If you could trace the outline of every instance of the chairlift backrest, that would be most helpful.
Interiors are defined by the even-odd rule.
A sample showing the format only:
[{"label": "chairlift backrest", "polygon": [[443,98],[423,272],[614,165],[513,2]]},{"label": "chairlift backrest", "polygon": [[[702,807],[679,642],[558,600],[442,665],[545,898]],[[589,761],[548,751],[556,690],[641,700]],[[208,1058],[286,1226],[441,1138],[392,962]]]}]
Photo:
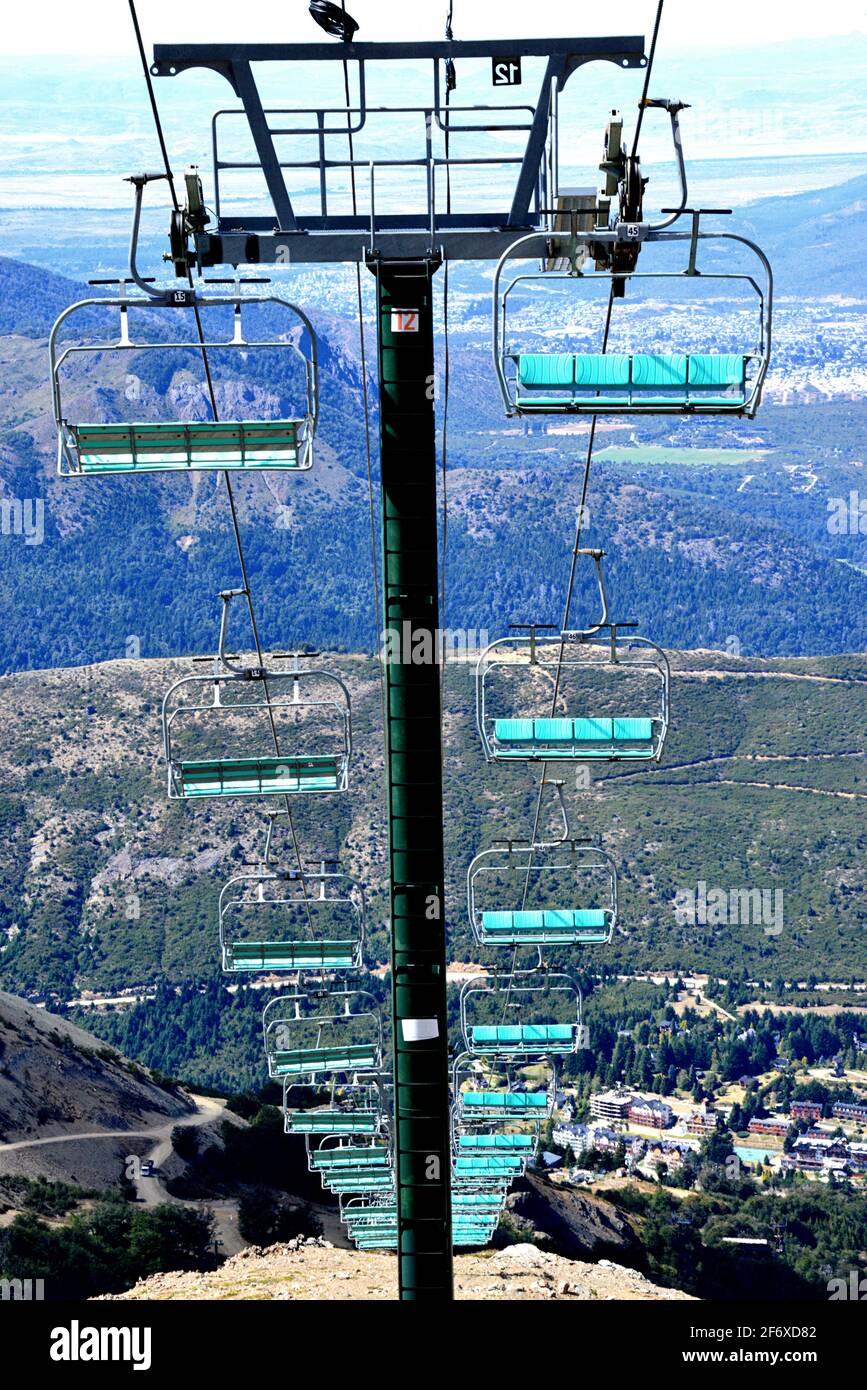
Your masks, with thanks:
[{"label": "chairlift backrest", "polygon": [[[161,713],[169,799],[193,799],[206,797],[319,794],[346,790],[351,752],[351,700],[347,686],[337,674],[311,667],[288,672],[277,667],[229,670],[219,665],[212,674],[184,676],[173,684],[165,696]],[[275,727],[280,751],[275,747]]]},{"label": "chairlift backrest", "polygon": [[[312,468],[314,439],[318,415],[318,363],[316,337],[307,315],[296,305],[279,296],[212,296],[184,294],[179,300],[130,295],[124,282],[118,299],[96,298],[81,301],[62,311],[49,337],[52,395],[58,442],[58,472],[66,477],[209,470],[254,471],[265,469],[304,471]],[[261,350],[277,350],[295,355],[304,363],[305,397],[303,410],[293,418],[240,420],[126,419],[83,421],[73,419],[63,395],[64,369],[88,354],[99,355],[104,364],[107,354],[188,352],[194,359],[201,355],[203,345],[206,352],[225,351],[242,358]],[[243,324],[250,309],[273,305],[302,323],[304,331],[300,342],[286,334],[262,338],[247,335]],[[119,336],[60,345],[60,331],[70,319],[78,319],[87,333],[97,312],[111,309],[119,313]],[[210,309],[233,309],[233,336],[199,344],[190,310],[195,306],[206,320]],[[124,401],[131,393],[135,404],[140,393],[125,387]],[[162,334],[162,315],[169,320],[169,335]],[[140,327],[144,336],[132,337]]]},{"label": "chairlift backrest", "polygon": [[[486,760],[510,762],[567,762],[575,764],[601,762],[658,763],[662,756],[671,718],[669,661],[662,649],[647,639],[620,630],[623,625],[606,625],[588,633],[567,631],[556,635],[537,631],[497,639],[482,652],[476,667],[476,721]],[[551,712],[556,691],[556,710]]]},{"label": "chairlift backrest", "polygon": [[293,971],[321,968],[337,970],[362,968],[365,924],[364,892],[360,885],[348,875],[324,865],[282,872],[268,865],[234,876],[222,888],[219,901],[219,926],[223,970],[232,973],[260,970]]},{"label": "chairlift backrest", "polygon": [[617,924],[618,899],[617,874],[613,859],[601,846],[573,839],[561,841],[501,845],[479,852],[470,863],[467,876],[467,898],[470,923],[477,943],[483,946],[555,946],[608,944]]}]

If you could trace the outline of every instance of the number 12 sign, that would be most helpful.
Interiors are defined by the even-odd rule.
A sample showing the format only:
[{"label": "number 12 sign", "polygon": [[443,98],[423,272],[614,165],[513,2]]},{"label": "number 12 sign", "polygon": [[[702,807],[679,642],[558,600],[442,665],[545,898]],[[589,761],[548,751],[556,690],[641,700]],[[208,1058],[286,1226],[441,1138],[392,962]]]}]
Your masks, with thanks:
[{"label": "number 12 sign", "polygon": [[492,82],[494,86],[505,85],[521,85],[522,79],[520,55],[502,58],[492,58]]},{"label": "number 12 sign", "polygon": [[414,309],[391,309],[391,331],[395,333],[417,333],[419,329],[419,311]]}]

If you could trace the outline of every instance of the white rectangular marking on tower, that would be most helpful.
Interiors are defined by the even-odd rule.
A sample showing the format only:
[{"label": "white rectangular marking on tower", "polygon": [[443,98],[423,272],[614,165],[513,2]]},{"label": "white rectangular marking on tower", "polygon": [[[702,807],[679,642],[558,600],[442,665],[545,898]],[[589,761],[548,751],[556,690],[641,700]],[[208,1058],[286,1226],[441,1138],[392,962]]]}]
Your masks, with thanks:
[{"label": "white rectangular marking on tower", "polygon": [[413,1042],[428,1041],[437,1038],[439,1034],[438,1022],[436,1018],[422,1018],[418,1019],[402,1019],[402,1033],[404,1042]]}]

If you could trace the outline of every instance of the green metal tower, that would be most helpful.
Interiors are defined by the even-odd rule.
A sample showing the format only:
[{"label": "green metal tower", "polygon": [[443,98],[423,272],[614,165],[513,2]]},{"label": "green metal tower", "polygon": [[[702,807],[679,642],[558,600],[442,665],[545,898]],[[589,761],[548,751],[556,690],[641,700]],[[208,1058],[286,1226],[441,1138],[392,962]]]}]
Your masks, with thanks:
[{"label": "green metal tower", "polygon": [[430,258],[420,261],[387,261],[372,265],[377,278],[382,498],[383,590],[392,965],[397,1192],[401,1297],[406,1299],[451,1297],[451,1271],[449,1102],[447,1056],[446,975],[439,632],[435,409],[432,386],[434,375],[433,276],[440,262]]}]

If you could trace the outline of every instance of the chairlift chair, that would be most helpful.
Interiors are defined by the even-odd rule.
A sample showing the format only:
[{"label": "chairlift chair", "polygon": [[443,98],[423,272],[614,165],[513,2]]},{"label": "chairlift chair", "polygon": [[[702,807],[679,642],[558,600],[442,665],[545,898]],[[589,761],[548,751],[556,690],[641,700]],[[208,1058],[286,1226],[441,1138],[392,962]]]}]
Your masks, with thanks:
[{"label": "chairlift chair", "polygon": [[491,1131],[483,1133],[471,1131],[455,1133],[457,1157],[498,1157],[502,1155],[518,1156],[525,1160],[531,1158],[536,1151],[538,1136],[524,1131],[508,1132]]},{"label": "chairlift chair", "polygon": [[348,988],[332,991],[297,990],[293,993],[272,999],[263,1010],[263,1030],[265,1050],[271,1079],[290,1078],[299,1084],[306,1079],[313,1085],[322,1078],[338,1075],[361,1076],[364,1085],[364,1073],[378,1072],[382,1065],[383,1037],[381,1014],[376,1000],[366,991]]},{"label": "chairlift chair", "polygon": [[508,1068],[498,1067],[486,1074],[482,1060],[467,1053],[459,1053],[454,1060],[452,1072],[453,1103],[452,1107],[453,1123],[467,1133],[470,1126],[527,1122],[539,1126],[553,1114],[556,1086],[556,1074],[551,1060],[546,1063],[547,1081],[545,1085],[532,1091],[520,1085]]},{"label": "chairlift chair", "polygon": [[282,1108],[284,1117],[284,1132],[291,1135],[312,1136],[340,1135],[349,1137],[378,1135],[387,1132],[387,1120],[383,1107],[382,1088],[375,1082],[337,1087],[337,1076],[331,1077],[327,1103],[314,1108],[292,1105],[292,1092],[301,1089],[296,1081],[288,1076],[284,1079]]},{"label": "chairlift chair", "polygon": [[483,652],[476,666],[476,719],[486,761],[530,763],[660,762],[670,723],[670,664],[662,648],[632,632],[633,622],[612,622],[602,566],[604,551],[582,547],[577,554],[593,559],[601,602],[601,614],[586,628],[557,632],[544,624],[512,625],[511,635],[494,641]]},{"label": "chairlift chair", "polygon": [[[609,182],[592,216],[583,202],[558,199],[556,208],[549,209],[550,230],[520,236],[502,255],[494,273],[492,350],[495,370],[506,413],[510,417],[541,415],[732,415],[753,418],[760,404],[771,353],[773,305],[773,273],[766,255],[754,242],[738,234],[701,230],[703,216],[729,214],[729,209],[690,209],[679,127],[680,102],[645,100],[644,106],[665,109],[670,117],[681,186],[680,206],[663,210],[663,221],[646,221],[643,210],[644,184],[637,161],[627,155],[619,134],[602,167]],[[689,286],[739,286],[752,294],[757,318],[756,339],[738,354],[721,353],[679,344],[677,352],[597,353],[573,350],[553,352],[524,351],[512,345],[507,311],[520,286],[543,284],[546,290],[563,280],[580,287],[595,280],[609,284],[615,298],[636,282],[678,281]],[[752,256],[751,270],[726,273],[709,272],[699,267],[699,253],[709,242],[739,245]],[[688,253],[681,271],[638,271],[635,267],[645,246],[666,244],[683,245]],[[511,274],[510,261],[541,257],[541,268]],[[683,216],[691,219],[690,231],[673,229]],[[611,196],[619,194],[619,206],[610,220]],[[588,273],[584,267],[591,258],[598,268]]]},{"label": "chairlift chair", "polygon": [[300,653],[277,653],[272,661],[291,661],[289,669],[240,664],[225,651],[229,603],[245,591],[227,590],[219,595],[223,603],[219,651],[216,657],[199,659],[212,664],[211,674],[184,676],[173,684],[163,699],[162,730],[170,799],[331,793],[347,789],[351,753],[351,697],[343,680],[332,672],[309,665]]},{"label": "chairlift chair", "polygon": [[[316,337],[310,319],[298,306],[276,294],[246,298],[237,283],[233,296],[192,294],[131,296],[127,280],[120,282],[120,298],[93,298],[79,301],[63,311],[52,328],[49,343],[53,407],[58,439],[58,471],[62,476],[103,477],[109,475],[225,470],[249,472],[267,470],[302,472],[313,467],[313,445],[318,415],[318,362]],[[193,308],[206,311],[222,307],[233,310],[233,336],[227,340],[206,339],[205,352],[227,351],[243,361],[249,353],[269,348],[299,357],[305,366],[306,397],[303,412],[292,418],[240,420],[74,420],[63,386],[64,367],[86,355],[104,358],[109,354],[189,352],[194,357],[203,353],[192,320]],[[262,338],[248,334],[244,327],[251,307],[275,305],[301,323],[310,346],[307,352],[289,336]],[[108,309],[119,312],[119,336],[93,338],[92,322],[96,311]],[[68,321],[77,318],[90,340],[61,345],[59,332]],[[164,316],[170,320],[169,337],[160,336]],[[136,337],[131,335],[131,320],[136,324]]]},{"label": "chairlift chair", "polygon": [[302,868],[279,869],[269,862],[271,820],[265,857],[258,868],[233,876],[222,888],[219,901],[219,923],[222,966],[226,973],[243,973],[251,971],[358,970],[362,968],[365,919],[364,893],[360,884],[324,860]]},{"label": "chairlift chair", "polygon": [[475,1231],[458,1228],[453,1235],[453,1246],[458,1249],[482,1248],[488,1244],[493,1234],[493,1230],[483,1230]]},{"label": "chairlift chair", "polygon": [[500,1190],[493,1192],[485,1189],[475,1190],[469,1190],[463,1189],[459,1195],[453,1195],[453,1213],[463,1215],[473,1212],[497,1213],[502,1209],[504,1193]]},{"label": "chairlift chair", "polygon": [[473,977],[464,984],[460,994],[460,1023],[464,1052],[478,1058],[537,1059],[569,1055],[578,1051],[584,1043],[582,1020],[582,998],[580,989],[567,973],[542,970],[506,971]]},{"label": "chairlift chair", "polygon": [[480,946],[555,946],[608,944],[617,925],[618,897],[616,868],[612,857],[600,846],[584,840],[573,839],[525,844],[510,842],[479,852],[470,863],[467,878],[468,913],[474,936]]},{"label": "chairlift chair", "polygon": [[390,1169],[392,1161],[391,1147],[387,1139],[372,1139],[367,1143],[342,1136],[328,1136],[316,1147],[311,1146],[309,1136],[307,1142],[308,1171],[326,1173],[345,1169],[356,1172]]},{"label": "chairlift chair", "polygon": [[395,1179],[390,1169],[384,1168],[376,1171],[370,1170],[357,1170],[350,1167],[331,1170],[324,1170],[319,1173],[323,1188],[336,1194],[357,1193],[388,1193],[394,1191]]},{"label": "chairlift chair", "polygon": [[522,1175],[526,1167],[526,1161],[523,1156],[514,1154],[456,1156],[453,1161],[452,1171],[455,1178],[469,1184],[477,1182],[484,1186],[493,1179],[504,1178],[511,1180]]}]

